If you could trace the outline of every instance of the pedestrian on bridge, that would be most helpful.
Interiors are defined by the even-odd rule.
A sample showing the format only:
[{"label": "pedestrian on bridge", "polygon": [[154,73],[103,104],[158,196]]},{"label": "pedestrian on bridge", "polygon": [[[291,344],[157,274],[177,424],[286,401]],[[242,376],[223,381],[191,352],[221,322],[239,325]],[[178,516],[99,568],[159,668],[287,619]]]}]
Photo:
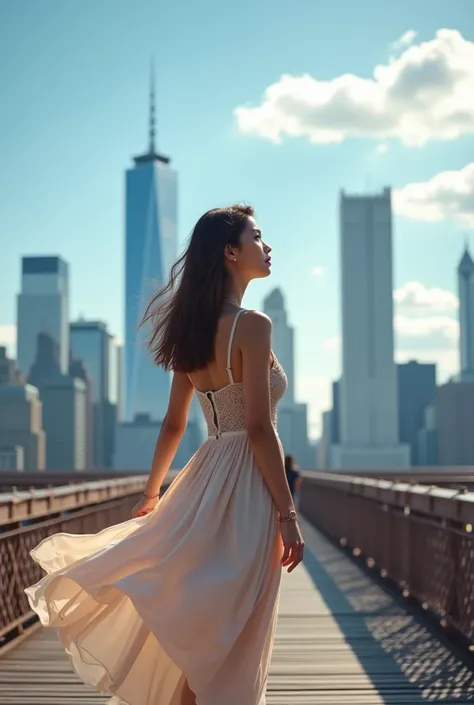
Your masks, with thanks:
[{"label": "pedestrian on bridge", "polygon": [[[160,430],[146,488],[130,520],[92,535],[57,534],[46,539],[30,553],[48,574],[25,592],[44,626],[56,629],[78,675],[98,690],[113,694],[109,705],[263,705],[275,630],[282,565],[290,572],[303,560],[303,541],[285,471],[282,447],[276,431],[276,407],[286,388],[286,376],[271,349],[271,322],[264,314],[242,308],[242,297],[250,281],[269,276],[271,269],[270,246],[264,242],[251,207],[241,205],[207,211],[196,224],[188,248],[172,269],[169,284],[153,298],[143,319],[151,325],[150,349],[156,364],[174,373],[168,409]],[[160,489],[184,433],[193,394],[198,398],[208,426],[208,437],[160,500]]]}]

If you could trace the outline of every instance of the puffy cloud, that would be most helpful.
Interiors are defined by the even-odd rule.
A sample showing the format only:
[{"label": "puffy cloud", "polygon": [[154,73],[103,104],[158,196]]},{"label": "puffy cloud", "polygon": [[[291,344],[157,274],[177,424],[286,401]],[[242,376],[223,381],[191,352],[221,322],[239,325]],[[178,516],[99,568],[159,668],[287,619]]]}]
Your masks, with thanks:
[{"label": "puffy cloud", "polygon": [[[459,325],[458,321],[448,316],[434,315],[430,316],[410,317],[395,315],[394,320],[395,348],[400,349],[424,350],[457,348],[459,336]],[[337,335],[327,339],[323,344],[324,349],[330,351],[339,351],[341,347],[341,337]]]},{"label": "puffy cloud", "polygon": [[431,139],[451,140],[474,131],[474,42],[467,41],[458,30],[439,29],[433,39],[406,47],[402,53],[385,64],[375,66],[372,77],[366,78],[350,74],[344,74],[330,80],[319,80],[307,74],[296,76],[285,74],[276,82],[266,88],[260,106],[240,106],[235,109],[235,117],[241,131],[255,134],[278,143],[284,136],[305,137],[312,143],[339,143],[350,137],[363,137],[378,139],[396,138],[408,146],[422,145]]},{"label": "puffy cloud", "polygon": [[455,219],[474,227],[474,161],[460,170],[446,171],[437,174],[427,181],[411,183],[400,189],[393,192],[393,202],[394,210],[399,214],[415,220],[432,221],[439,221],[443,219]]},{"label": "puffy cloud", "polygon": [[430,349],[438,349],[452,348],[456,347],[459,337],[459,325],[458,321],[448,316],[405,317],[397,314],[394,318],[394,326],[397,344],[397,348],[407,348],[423,350]]},{"label": "puffy cloud", "polygon": [[459,304],[458,297],[450,291],[435,287],[429,288],[420,282],[413,281],[405,283],[402,287],[394,291],[394,301],[399,310],[409,311],[415,313],[438,312],[446,312],[458,310]]},{"label": "puffy cloud", "polygon": [[417,36],[417,32],[414,30],[407,30],[403,35],[392,44],[392,48],[397,51],[406,47],[412,44]]}]

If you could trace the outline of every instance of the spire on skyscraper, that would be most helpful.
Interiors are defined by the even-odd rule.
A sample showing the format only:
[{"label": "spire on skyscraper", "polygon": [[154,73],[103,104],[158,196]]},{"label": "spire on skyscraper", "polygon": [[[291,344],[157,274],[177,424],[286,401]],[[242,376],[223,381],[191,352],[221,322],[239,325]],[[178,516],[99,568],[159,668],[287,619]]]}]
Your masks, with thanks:
[{"label": "spire on skyscraper", "polygon": [[143,154],[134,158],[135,164],[140,164],[158,161],[168,165],[171,159],[158,153],[156,147],[156,101],[155,78],[155,68],[153,59],[152,58],[150,69],[149,109],[149,117],[148,134],[149,142],[147,151]]},{"label": "spire on skyscraper", "polygon": [[149,154],[153,156],[156,152],[155,139],[156,132],[155,127],[155,76],[154,63],[153,58],[151,62],[150,79],[150,104],[149,106],[150,110],[149,119]]},{"label": "spire on skyscraper", "polygon": [[469,249],[468,237],[466,235],[465,249],[459,264],[458,267],[458,273],[461,274],[472,275],[474,272],[474,262],[470,254]]}]

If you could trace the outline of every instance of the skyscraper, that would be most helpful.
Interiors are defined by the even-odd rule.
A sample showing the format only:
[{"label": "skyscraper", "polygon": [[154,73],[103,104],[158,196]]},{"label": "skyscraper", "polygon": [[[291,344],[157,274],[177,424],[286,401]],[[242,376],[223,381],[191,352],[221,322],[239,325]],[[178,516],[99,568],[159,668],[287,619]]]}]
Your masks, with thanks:
[{"label": "skyscraper", "polygon": [[41,471],[45,469],[45,435],[42,422],[42,406],[37,389],[29,384],[6,384],[0,387],[0,450],[3,457],[2,469],[36,471]]},{"label": "skyscraper", "polygon": [[411,465],[418,465],[422,462],[417,453],[419,431],[423,429],[426,409],[435,402],[436,392],[436,365],[429,363],[419,363],[414,360],[397,366],[398,409],[399,415],[399,441],[409,444],[411,453]]},{"label": "skyscraper", "polygon": [[154,366],[145,347],[146,330],[137,331],[137,327],[150,296],[166,282],[172,264],[177,256],[177,174],[170,166],[170,159],[157,152],[155,141],[155,116],[154,81],[152,76],[150,95],[149,144],[146,153],[134,159],[134,166],[126,171],[125,273],[125,420],[132,421],[136,414],[149,414],[153,420],[162,421],[166,411],[170,387],[170,374]]},{"label": "skyscraper", "polygon": [[113,460],[113,442],[115,435],[116,413],[116,379],[112,376],[112,372],[116,374],[116,361],[114,357],[116,350],[113,339],[108,331],[105,322],[80,320],[70,324],[71,349],[73,357],[83,362],[90,378],[92,395],[93,415],[93,462],[95,468],[111,467]]},{"label": "skyscraper", "polygon": [[342,360],[343,372],[340,391],[340,444],[332,446],[331,464],[334,468],[405,467],[409,465],[409,448],[398,443],[397,377],[394,361],[392,271],[392,222],[390,189],[386,188],[380,195],[362,196],[341,194],[340,211],[342,330]]},{"label": "skyscraper", "polygon": [[87,419],[87,385],[83,379],[61,374],[59,367],[59,352],[57,343],[51,335],[41,332],[38,336],[37,353],[28,382],[38,388],[43,406],[43,426],[46,433],[46,469],[51,470],[70,470],[77,471],[87,469],[88,442],[87,435],[88,426]]},{"label": "skyscraper", "polygon": [[459,316],[460,330],[460,358],[461,378],[474,377],[474,264],[466,244],[466,247],[458,267]]},{"label": "skyscraper", "polygon": [[278,425],[278,432],[284,448],[285,453],[294,455],[298,463],[305,469],[314,466],[314,458],[308,440],[307,404],[295,402],[294,328],[289,325],[282,291],[277,287],[264,299],[264,312],[272,319],[272,347],[287,376],[288,386],[279,406]]},{"label": "skyscraper", "polygon": [[265,298],[263,307],[265,313],[272,321],[272,346],[279,361],[283,367],[287,376],[288,382],[288,387],[280,403],[281,406],[289,406],[294,405],[294,331],[288,322],[284,298],[281,290],[277,287]]},{"label": "skyscraper", "polygon": [[37,337],[39,333],[49,333],[58,344],[60,369],[62,373],[67,373],[69,362],[69,304],[68,265],[60,257],[54,256],[22,257],[22,268],[21,291],[18,296],[17,309],[17,361],[20,371],[28,377],[36,355]]}]

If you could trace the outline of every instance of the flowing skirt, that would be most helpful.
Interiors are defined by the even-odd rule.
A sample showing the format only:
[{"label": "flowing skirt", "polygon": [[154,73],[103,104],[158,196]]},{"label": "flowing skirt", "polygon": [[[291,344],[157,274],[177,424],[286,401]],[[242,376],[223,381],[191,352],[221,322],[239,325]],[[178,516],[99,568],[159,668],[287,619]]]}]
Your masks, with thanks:
[{"label": "flowing skirt", "polygon": [[79,678],[101,691],[114,695],[109,705],[179,705],[186,679],[199,705],[263,705],[276,623],[281,571],[281,546],[275,507],[256,464],[246,433],[227,433],[216,439],[208,439],[184,468],[151,514],[110,527],[92,535],[57,534],[42,541],[30,554],[48,574],[26,591],[31,606],[45,627],[55,628]]}]

